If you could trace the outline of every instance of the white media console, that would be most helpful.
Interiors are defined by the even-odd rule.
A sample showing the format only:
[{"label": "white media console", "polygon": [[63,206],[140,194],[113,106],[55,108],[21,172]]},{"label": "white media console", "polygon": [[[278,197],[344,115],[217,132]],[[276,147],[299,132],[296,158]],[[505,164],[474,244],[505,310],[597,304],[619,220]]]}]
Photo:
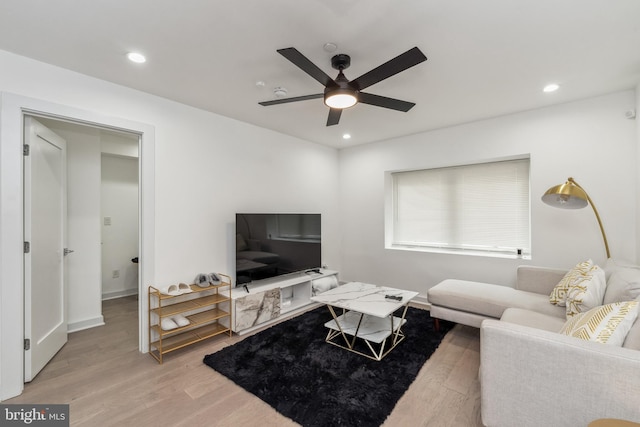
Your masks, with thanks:
[{"label": "white media console", "polygon": [[337,285],[337,271],[320,269],[320,273],[298,273],[262,280],[247,284],[248,291],[243,287],[236,287],[231,291],[232,303],[232,330],[240,335],[267,325],[285,317],[295,314],[313,304],[318,304],[311,301],[313,282],[317,283],[334,281]]}]

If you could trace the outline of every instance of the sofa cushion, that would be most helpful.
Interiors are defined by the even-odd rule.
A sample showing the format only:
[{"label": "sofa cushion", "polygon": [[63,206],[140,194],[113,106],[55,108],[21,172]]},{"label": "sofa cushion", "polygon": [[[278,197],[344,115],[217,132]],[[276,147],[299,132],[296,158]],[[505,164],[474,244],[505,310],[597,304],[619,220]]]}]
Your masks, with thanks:
[{"label": "sofa cushion", "polygon": [[507,308],[513,307],[532,310],[564,319],[565,315],[565,308],[549,304],[549,296],[520,290],[505,286],[453,279],[447,279],[428,290],[428,299],[431,304],[472,313],[476,313],[499,319]]},{"label": "sofa cushion", "polygon": [[577,314],[568,320],[560,331],[560,333],[585,340],[598,342],[611,345],[621,346],[635,321],[638,315],[638,309],[640,302],[636,301],[628,301],[626,302],[617,302],[593,308],[586,312]]},{"label": "sofa cushion", "polygon": [[603,302],[603,304],[608,304],[613,302],[628,301],[637,299],[640,295],[640,269],[630,268],[625,268],[613,272],[608,280]]},{"label": "sofa cushion", "polygon": [[504,312],[500,320],[521,325],[558,333],[560,331],[565,323],[565,319],[558,317],[540,313],[529,310],[517,308],[507,308]]},{"label": "sofa cushion", "polygon": [[549,303],[560,306],[565,306],[567,293],[571,287],[590,277],[589,272],[593,267],[593,263],[591,259],[577,264],[571,269],[570,269],[554,288],[549,297]]},{"label": "sofa cushion", "polygon": [[577,314],[598,306],[602,305],[606,286],[605,271],[595,264],[589,271],[589,272],[570,286],[566,294],[566,313],[567,319]]}]

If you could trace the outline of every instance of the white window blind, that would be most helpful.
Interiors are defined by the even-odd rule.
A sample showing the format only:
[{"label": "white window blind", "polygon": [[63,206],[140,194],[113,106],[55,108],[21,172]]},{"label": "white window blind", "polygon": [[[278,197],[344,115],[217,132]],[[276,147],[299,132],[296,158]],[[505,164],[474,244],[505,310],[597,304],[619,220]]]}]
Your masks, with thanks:
[{"label": "white window blind", "polygon": [[521,159],[452,167],[392,173],[393,222],[392,246],[411,246],[465,250],[530,254],[529,159]]}]

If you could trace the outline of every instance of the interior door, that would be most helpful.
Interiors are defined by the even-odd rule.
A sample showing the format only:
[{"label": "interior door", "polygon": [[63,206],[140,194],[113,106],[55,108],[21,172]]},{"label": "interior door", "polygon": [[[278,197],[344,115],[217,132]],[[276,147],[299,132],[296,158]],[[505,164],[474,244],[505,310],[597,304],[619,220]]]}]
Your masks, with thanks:
[{"label": "interior door", "polygon": [[24,366],[25,382],[31,381],[67,341],[67,321],[65,277],[66,211],[66,142],[60,137],[31,117],[25,117],[24,142],[29,148],[24,157],[24,216],[25,255],[24,290],[25,362]]}]

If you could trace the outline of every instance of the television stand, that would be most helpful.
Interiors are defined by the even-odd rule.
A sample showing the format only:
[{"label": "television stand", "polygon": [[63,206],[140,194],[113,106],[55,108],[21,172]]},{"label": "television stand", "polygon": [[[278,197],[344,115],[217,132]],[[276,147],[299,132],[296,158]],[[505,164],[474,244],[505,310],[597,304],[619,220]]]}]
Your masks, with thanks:
[{"label": "television stand", "polygon": [[249,292],[243,286],[232,289],[232,315],[233,323],[232,330],[241,335],[291,316],[317,304],[311,301],[313,280],[335,277],[337,282],[338,271],[320,269],[320,273],[308,273],[300,272],[245,284]]}]

